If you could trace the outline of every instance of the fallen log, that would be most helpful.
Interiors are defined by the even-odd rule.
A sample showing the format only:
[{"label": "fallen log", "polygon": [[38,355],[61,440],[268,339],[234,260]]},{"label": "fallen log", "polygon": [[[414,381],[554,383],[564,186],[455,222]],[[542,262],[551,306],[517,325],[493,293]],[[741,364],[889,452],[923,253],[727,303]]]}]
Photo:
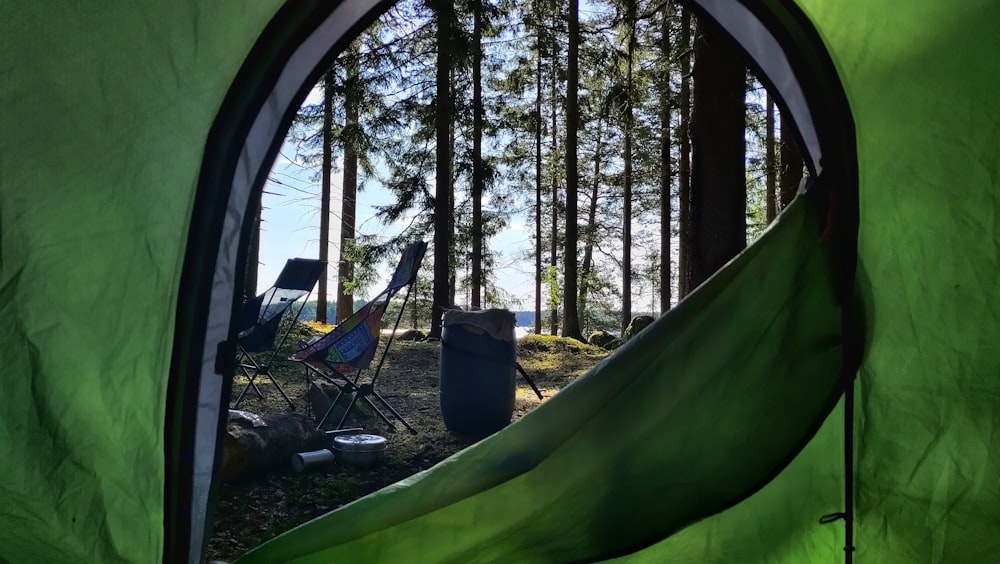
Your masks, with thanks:
[{"label": "fallen log", "polygon": [[223,447],[223,457],[220,474],[223,481],[232,481],[261,475],[290,465],[291,456],[295,453],[320,449],[332,445],[332,437],[327,433],[315,430],[315,423],[305,415],[289,412],[271,415],[258,415],[231,410]]}]

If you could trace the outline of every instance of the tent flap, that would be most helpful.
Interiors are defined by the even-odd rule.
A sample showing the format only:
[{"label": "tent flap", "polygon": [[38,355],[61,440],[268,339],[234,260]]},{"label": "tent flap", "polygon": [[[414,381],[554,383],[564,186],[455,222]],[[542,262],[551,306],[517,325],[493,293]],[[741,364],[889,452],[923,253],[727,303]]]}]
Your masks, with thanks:
[{"label": "tent flap", "polygon": [[801,197],[758,242],[672,310],[587,374],[508,428],[431,469],[282,535],[247,555],[241,562],[421,561],[571,561],[599,559],[639,549],[735,503],[761,486],[802,447],[833,407],[841,367],[840,308],[835,301],[829,249],[819,243],[819,218]]}]

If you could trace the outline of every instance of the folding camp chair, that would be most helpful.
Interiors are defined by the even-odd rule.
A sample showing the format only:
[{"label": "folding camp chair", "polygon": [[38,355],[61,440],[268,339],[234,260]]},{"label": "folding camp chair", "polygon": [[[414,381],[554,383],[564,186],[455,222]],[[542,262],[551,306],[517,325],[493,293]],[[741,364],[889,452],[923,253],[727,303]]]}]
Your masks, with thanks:
[{"label": "folding camp chair", "polygon": [[[413,434],[417,432],[386,400],[375,388],[376,382],[388,351],[392,343],[427,246],[424,241],[411,244],[405,251],[387,288],[329,333],[310,343],[303,343],[303,347],[288,358],[304,365],[307,376],[314,374],[336,386],[339,392],[319,421],[316,429],[323,426],[345,393],[352,397],[337,426],[340,430],[359,401],[365,402],[386,424],[395,429],[395,425],[383,411],[373,402],[372,397],[387,410]],[[381,320],[392,297],[405,287],[406,293],[387,343],[369,382],[359,385],[362,372],[371,365],[379,343]],[[356,370],[353,380],[345,375]]]},{"label": "folding camp chair", "polygon": [[[326,267],[326,261],[298,258],[288,260],[272,287],[244,304],[241,313],[238,340],[238,366],[249,381],[237,398],[232,407],[236,409],[245,398],[248,391],[253,390],[258,397],[263,397],[254,380],[259,376],[264,376],[272,382],[291,408],[295,410],[295,405],[275,379],[270,370],[271,365],[305,306],[312,291]],[[301,300],[300,304],[294,315],[292,322],[284,332],[276,346],[281,320],[294,303]],[[264,361],[258,360],[253,354],[269,352]]]}]

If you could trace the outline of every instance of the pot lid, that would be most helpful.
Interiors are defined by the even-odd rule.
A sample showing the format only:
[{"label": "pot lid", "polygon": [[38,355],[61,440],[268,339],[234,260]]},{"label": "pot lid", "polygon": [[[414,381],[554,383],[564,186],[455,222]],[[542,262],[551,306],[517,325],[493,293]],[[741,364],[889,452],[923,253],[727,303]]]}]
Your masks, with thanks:
[{"label": "pot lid", "polygon": [[338,436],[334,438],[334,447],[341,450],[348,451],[375,451],[387,448],[387,439],[381,436],[369,434],[354,434]]}]

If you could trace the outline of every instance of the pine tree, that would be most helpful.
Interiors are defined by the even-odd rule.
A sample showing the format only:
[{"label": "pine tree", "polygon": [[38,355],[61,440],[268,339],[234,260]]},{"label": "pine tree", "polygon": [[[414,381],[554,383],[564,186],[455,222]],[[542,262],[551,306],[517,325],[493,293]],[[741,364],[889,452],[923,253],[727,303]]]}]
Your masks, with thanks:
[{"label": "pine tree", "polygon": [[692,17],[688,8],[681,7],[681,23],[680,38],[677,48],[679,54],[681,87],[680,88],[678,137],[680,148],[678,171],[678,235],[679,241],[678,264],[678,297],[684,297],[693,287],[691,282],[690,258],[692,242],[690,225],[691,217],[690,205],[691,197],[691,144],[690,140],[691,84],[691,33]]},{"label": "pine tree", "polygon": [[746,246],[745,139],[745,101],[746,71],[741,59],[725,33],[714,22],[700,21],[701,36],[695,41],[694,104],[692,116],[692,181],[690,219],[692,249],[690,267],[692,288],[702,283]]},{"label": "pine tree", "polygon": [[262,223],[262,212],[260,199],[254,207],[256,211],[252,220],[251,232],[246,269],[244,280],[244,297],[247,299],[255,298],[257,289],[260,258],[260,239]]},{"label": "pine tree", "polygon": [[[549,154],[551,190],[551,203],[550,262],[548,275],[549,281],[550,334],[558,335],[559,325],[559,297],[560,293],[557,289],[559,226],[559,192],[558,157],[559,153],[558,134],[559,130],[557,121],[559,104],[558,87],[559,48],[558,41],[553,39],[550,43],[550,79],[551,93],[549,110],[551,119],[550,136],[551,141]],[[554,7],[558,5],[558,0],[553,0],[551,14],[554,30],[558,27],[558,12]]]},{"label": "pine tree", "polygon": [[569,34],[568,53],[566,120],[566,221],[564,251],[563,293],[564,297],[562,336],[583,340],[577,307],[578,269],[578,217],[577,208],[579,175],[577,157],[577,140],[580,121],[578,102],[579,76],[579,43],[580,39],[579,8],[579,0],[569,0],[568,27]]},{"label": "pine tree", "polygon": [[588,208],[587,219],[584,232],[584,250],[580,276],[579,298],[578,303],[581,316],[584,320],[588,320],[588,295],[591,289],[591,283],[594,278],[594,270],[593,257],[598,229],[597,220],[603,159],[603,136],[610,98],[598,95],[599,100],[598,104],[599,108],[595,129],[594,170]]},{"label": "pine tree", "polygon": [[780,175],[779,184],[781,209],[787,207],[794,198],[798,190],[803,174],[803,159],[794,136],[791,124],[785,124],[783,120],[782,124],[780,154]]},{"label": "pine tree", "polygon": [[[324,72],[323,83],[322,159],[320,207],[319,248],[319,260],[329,262],[329,246],[331,203],[331,178],[333,171],[333,157],[332,153],[333,139],[333,118],[334,87],[335,81],[333,69]],[[315,318],[317,322],[328,323],[327,307],[328,287],[328,276],[329,266],[318,282]],[[338,305],[342,301],[338,298]]]},{"label": "pine tree", "polygon": [[670,15],[672,10],[662,9],[660,15],[660,54],[663,61],[659,83],[660,125],[660,205],[659,278],[658,282],[660,309],[662,314],[670,309],[672,288],[671,271],[672,192],[671,117],[672,94],[670,80],[670,62],[672,51],[670,36],[671,20]]},{"label": "pine tree", "polygon": [[623,218],[622,297],[622,309],[621,328],[623,333],[630,323],[632,315],[631,307],[632,281],[632,250],[633,196],[633,128],[634,122],[633,107],[634,77],[633,70],[636,42],[636,25],[635,12],[637,8],[634,0],[630,0],[626,9],[627,42],[625,90],[624,127],[624,190],[623,199],[624,205]]},{"label": "pine tree", "polygon": [[777,167],[775,151],[775,105],[773,97],[767,92],[766,127],[766,154],[765,158],[766,176],[766,219],[768,223],[772,222],[776,216],[777,210],[776,177],[776,173]]},{"label": "pine tree", "polygon": [[449,0],[432,0],[437,24],[437,51],[435,120],[436,130],[436,175],[434,201],[434,238],[433,251],[434,261],[433,310],[430,336],[441,338],[441,315],[446,307],[452,305],[450,280],[451,272],[450,266],[452,218],[451,147],[451,56],[449,45],[453,38],[454,8]]},{"label": "pine tree", "polygon": [[541,113],[542,103],[542,29],[539,8],[542,0],[534,0],[535,13],[534,18],[536,29],[536,46],[535,53],[536,63],[535,86],[535,101],[533,117],[533,122],[535,138],[535,205],[534,209],[535,229],[535,297],[534,330],[535,334],[541,334],[542,328],[542,282],[543,278],[542,263],[542,217],[543,213],[542,202],[543,191],[542,174],[542,117]]},{"label": "pine tree", "polygon": [[483,278],[483,221],[482,200],[485,181],[482,149],[483,123],[483,104],[482,81],[483,51],[482,38],[483,0],[473,0],[474,21],[472,46],[473,50],[473,151],[472,196],[473,209],[472,214],[471,296],[471,307],[478,310],[481,306],[481,298]]}]

